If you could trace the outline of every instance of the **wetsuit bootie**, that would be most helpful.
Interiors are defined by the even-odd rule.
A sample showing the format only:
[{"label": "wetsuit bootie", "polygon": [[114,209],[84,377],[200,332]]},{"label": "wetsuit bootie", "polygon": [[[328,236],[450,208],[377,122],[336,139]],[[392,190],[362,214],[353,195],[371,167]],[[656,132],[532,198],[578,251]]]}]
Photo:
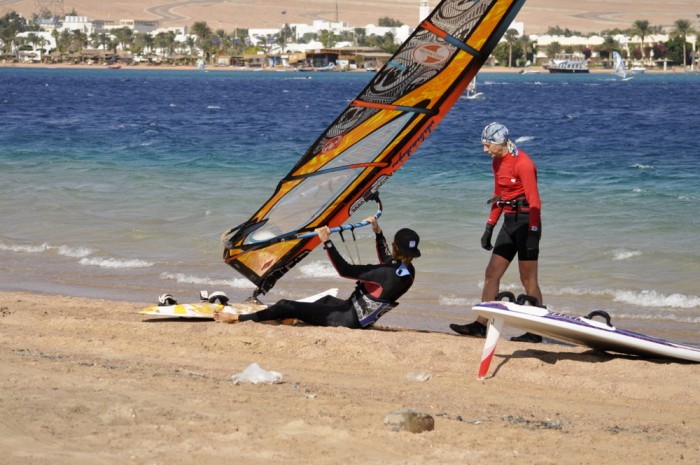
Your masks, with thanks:
[{"label": "wetsuit bootie", "polygon": [[463,325],[455,324],[450,324],[450,328],[457,333],[461,335],[469,336],[479,338],[485,338],[486,334],[486,326],[476,320],[475,322],[468,324]]},{"label": "wetsuit bootie", "polygon": [[542,336],[541,336],[527,332],[519,336],[509,338],[512,341],[518,342],[541,343],[543,339]]}]

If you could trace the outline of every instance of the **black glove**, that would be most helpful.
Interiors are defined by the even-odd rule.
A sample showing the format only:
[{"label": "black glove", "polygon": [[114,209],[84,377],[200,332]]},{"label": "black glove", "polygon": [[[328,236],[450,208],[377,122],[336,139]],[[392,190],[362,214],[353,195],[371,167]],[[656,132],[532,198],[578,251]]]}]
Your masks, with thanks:
[{"label": "black glove", "polygon": [[540,232],[533,231],[529,231],[528,234],[525,245],[526,245],[526,254],[528,259],[537,259],[539,252]]},{"label": "black glove", "polygon": [[491,241],[492,234],[494,229],[494,225],[487,224],[484,232],[481,238],[481,247],[486,250],[492,250],[493,248]]}]

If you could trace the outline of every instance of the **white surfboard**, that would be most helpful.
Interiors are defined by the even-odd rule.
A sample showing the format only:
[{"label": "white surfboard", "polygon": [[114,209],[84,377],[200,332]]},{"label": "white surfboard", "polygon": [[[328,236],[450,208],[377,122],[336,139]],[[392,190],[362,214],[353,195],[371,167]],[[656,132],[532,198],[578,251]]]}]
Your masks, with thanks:
[{"label": "white surfboard", "polygon": [[[228,303],[225,305],[217,303],[211,303],[206,301],[195,303],[152,306],[142,310],[138,313],[145,315],[188,318],[201,318],[212,319],[215,310],[220,310],[225,313],[242,314],[253,313],[268,307],[264,304],[246,303]],[[332,288],[317,294],[298,300],[302,302],[313,302],[327,295],[337,296],[338,288]]]},{"label": "white surfboard", "polygon": [[700,362],[700,347],[689,346],[626,330],[616,328],[608,321],[551,312],[543,308],[501,301],[479,303],[472,308],[475,313],[491,320],[495,318],[502,319],[504,324],[552,339],[590,347],[602,351],[636,355],[653,358],[668,358],[696,362]]}]

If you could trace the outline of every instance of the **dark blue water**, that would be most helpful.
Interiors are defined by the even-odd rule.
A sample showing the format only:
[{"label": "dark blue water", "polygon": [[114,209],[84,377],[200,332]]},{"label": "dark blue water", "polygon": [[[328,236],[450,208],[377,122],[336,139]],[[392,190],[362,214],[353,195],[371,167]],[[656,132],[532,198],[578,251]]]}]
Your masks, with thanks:
[{"label": "dark blue water", "polygon": [[[247,219],[272,193],[278,180],[372,78],[372,73],[217,72],[0,68],[0,191],[2,195],[0,235],[1,288],[145,300],[164,292],[191,292],[200,287],[221,287],[244,298],[251,291],[247,282],[222,262],[219,233]],[[409,224],[421,232],[426,252],[420,261],[419,281],[399,316],[422,327],[432,327],[432,321],[463,314],[478,299],[487,255],[478,246],[492,186],[489,158],[482,153],[479,137],[482,127],[493,120],[506,124],[519,147],[529,153],[538,164],[544,227],[540,276],[546,302],[564,312],[594,306],[614,309],[623,317],[669,328],[700,322],[700,247],[697,242],[700,160],[696,134],[700,133],[700,76],[688,74],[647,74],[621,83],[608,74],[575,75],[480,73],[481,100],[459,100],[434,133],[383,189],[384,227],[390,230]],[[312,256],[274,289],[283,295],[352,285],[338,280],[321,255]],[[504,279],[504,286],[518,291],[516,270]]]}]

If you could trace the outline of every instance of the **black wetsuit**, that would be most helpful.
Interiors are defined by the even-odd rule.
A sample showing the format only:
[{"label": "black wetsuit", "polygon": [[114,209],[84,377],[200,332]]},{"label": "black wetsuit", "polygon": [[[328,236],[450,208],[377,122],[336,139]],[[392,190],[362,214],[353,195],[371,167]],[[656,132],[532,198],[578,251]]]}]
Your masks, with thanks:
[{"label": "black wetsuit", "polygon": [[406,292],[413,284],[415,273],[413,265],[404,265],[392,257],[382,232],[376,235],[376,246],[380,264],[368,265],[354,265],[347,262],[336,249],[330,240],[323,243],[330,260],[340,276],[358,280],[356,288],[350,297],[345,300],[330,296],[326,296],[314,302],[309,303],[287,300],[281,300],[268,308],[255,313],[239,316],[239,321],[263,321],[289,319],[297,319],[311,325],[322,326],[339,326],[351,328],[365,328],[371,326],[384,314],[396,305],[396,300]]}]

